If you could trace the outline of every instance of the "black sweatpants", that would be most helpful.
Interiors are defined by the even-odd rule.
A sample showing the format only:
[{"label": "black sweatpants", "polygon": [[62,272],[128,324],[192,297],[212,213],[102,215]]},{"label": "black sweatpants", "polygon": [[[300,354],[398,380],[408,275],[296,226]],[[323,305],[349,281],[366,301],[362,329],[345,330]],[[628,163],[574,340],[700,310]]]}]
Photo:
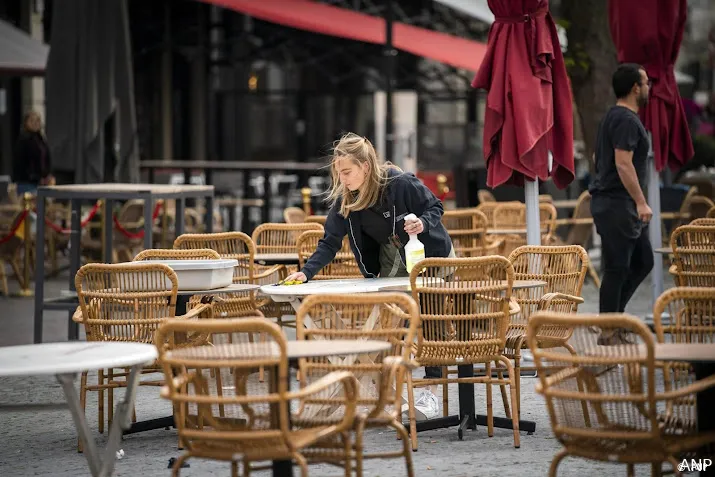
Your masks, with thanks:
[{"label": "black sweatpants", "polygon": [[602,259],[604,274],[600,291],[599,309],[601,313],[624,312],[626,305],[639,286],[652,270],[654,262],[652,248],[649,241],[647,225],[642,223],[639,219],[634,201],[629,198],[593,195],[591,205],[592,216],[602,243]]}]

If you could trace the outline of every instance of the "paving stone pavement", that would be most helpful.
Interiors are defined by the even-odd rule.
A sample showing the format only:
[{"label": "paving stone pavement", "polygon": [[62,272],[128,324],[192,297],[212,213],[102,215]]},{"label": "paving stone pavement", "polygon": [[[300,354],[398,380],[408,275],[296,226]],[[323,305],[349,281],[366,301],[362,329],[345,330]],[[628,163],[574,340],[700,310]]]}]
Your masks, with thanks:
[{"label": "paving stone pavement", "polygon": [[[510,430],[495,429],[494,436],[488,438],[485,426],[467,432],[463,441],[458,441],[455,428],[419,433],[419,450],[412,454],[416,476],[421,477],[477,477],[546,476],[553,456],[560,448],[551,431],[546,409],[540,396],[534,392],[535,378],[522,378],[522,419],[535,420],[537,429],[533,435],[521,434],[521,449],[513,448],[513,436]],[[64,397],[59,385],[52,377],[23,377],[19,378],[0,378],[0,477],[29,476],[63,476],[72,477],[89,475],[84,456],[76,452],[76,434],[68,409],[61,407],[29,411],[18,411],[11,406],[26,403],[63,404]],[[168,463],[170,458],[179,456],[176,431],[163,429],[127,436],[123,442],[124,458],[117,462],[115,475],[127,477],[146,476],[169,476]],[[31,343],[33,300],[19,298],[0,298],[0,346]],[[559,466],[559,477],[625,474],[625,466],[568,458]],[[171,413],[171,404],[160,398],[156,387],[140,387],[137,399],[137,418],[143,420],[165,416]],[[403,461],[397,459],[366,461],[364,476],[395,477],[406,475]],[[188,477],[215,475],[230,475],[230,466],[225,463],[193,459],[180,475]],[[67,339],[67,315],[63,312],[46,312],[44,329],[45,341],[63,341]],[[365,440],[368,451],[396,448],[401,445],[391,430],[369,430]],[[644,317],[651,308],[652,295],[650,282],[645,282],[629,305],[628,312]],[[88,393],[87,417],[99,443],[103,445],[106,439],[97,432],[96,393]],[[587,281],[583,293],[586,302],[579,311],[593,312],[598,310],[598,291]],[[57,294],[67,283],[67,275],[46,281],[46,297]],[[343,475],[340,469],[327,466],[310,466],[310,476]],[[477,412],[485,413],[485,386],[476,385]],[[504,415],[498,391],[494,396],[494,415]],[[640,466],[636,471],[637,475],[650,475],[650,467]],[[449,410],[456,414],[458,406],[457,399],[451,399]],[[456,384],[450,390],[450,396],[457,398]],[[266,476],[269,472],[255,472],[251,475]]]}]

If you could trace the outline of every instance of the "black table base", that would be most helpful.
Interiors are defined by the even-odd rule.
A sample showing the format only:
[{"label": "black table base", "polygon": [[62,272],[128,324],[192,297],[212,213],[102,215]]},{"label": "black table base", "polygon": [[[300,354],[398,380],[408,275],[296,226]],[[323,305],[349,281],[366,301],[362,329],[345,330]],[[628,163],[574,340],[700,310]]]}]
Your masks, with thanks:
[{"label": "black table base", "polygon": [[157,429],[166,429],[170,428],[175,427],[175,422],[173,416],[166,416],[168,417],[157,418],[139,422],[133,423],[130,428],[124,431],[124,435],[132,434]]},{"label": "black table base", "polygon": [[[474,384],[468,383],[458,383],[459,405],[459,415],[455,415],[421,421],[416,423],[416,430],[419,432],[443,428],[453,427],[458,426],[458,439],[463,440],[465,429],[476,430],[477,425],[484,426],[488,426],[488,421],[487,416],[476,414],[474,394]],[[504,417],[493,417],[493,427],[513,430],[512,419]],[[458,378],[469,378],[474,376],[474,369],[473,365],[460,365],[458,368]],[[536,429],[535,422],[531,421],[519,420],[519,430],[524,431],[531,435]],[[515,411],[516,406],[512,403],[512,410]]]}]

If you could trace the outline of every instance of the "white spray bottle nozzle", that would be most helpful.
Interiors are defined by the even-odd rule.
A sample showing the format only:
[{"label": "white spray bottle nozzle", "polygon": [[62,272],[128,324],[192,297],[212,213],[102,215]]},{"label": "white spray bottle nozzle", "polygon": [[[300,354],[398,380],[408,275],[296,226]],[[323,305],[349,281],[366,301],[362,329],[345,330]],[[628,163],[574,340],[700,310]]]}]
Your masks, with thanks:
[{"label": "white spray bottle nozzle", "polygon": [[[417,220],[417,218],[415,214],[413,213],[409,213],[411,214],[407,214],[404,218],[405,221],[410,220]],[[415,234],[408,234],[410,238],[418,236]]]}]

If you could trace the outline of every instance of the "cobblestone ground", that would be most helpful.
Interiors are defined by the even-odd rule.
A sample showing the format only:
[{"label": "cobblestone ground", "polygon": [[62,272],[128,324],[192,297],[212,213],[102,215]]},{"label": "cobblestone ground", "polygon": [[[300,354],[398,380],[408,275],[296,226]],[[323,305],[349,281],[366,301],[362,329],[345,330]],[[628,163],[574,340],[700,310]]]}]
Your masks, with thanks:
[{"label": "cobblestone ground", "polygon": [[[84,455],[76,453],[76,433],[67,409],[62,407],[64,397],[58,383],[50,377],[0,378],[0,477],[27,476],[63,476],[72,477],[89,475]],[[552,457],[561,447],[553,437],[543,400],[534,391],[535,378],[522,378],[522,419],[535,420],[537,430],[533,435],[521,434],[521,449],[514,449],[512,431],[496,429],[492,438],[488,437],[485,426],[469,432],[459,442],[455,428],[419,433],[419,451],[413,453],[416,476],[463,477],[546,476]],[[176,431],[162,429],[125,437],[123,442],[124,458],[116,463],[116,476],[170,476],[167,466],[170,458],[178,456]],[[32,299],[0,298],[3,312],[0,318],[0,346],[30,343],[32,339]],[[559,476],[625,475],[625,467],[568,457],[560,466]],[[143,420],[165,416],[171,413],[170,404],[159,397],[156,387],[141,387],[137,399],[137,418]],[[67,339],[67,320],[65,312],[47,312],[45,316],[44,341],[63,341]],[[365,475],[375,477],[398,477],[406,474],[402,460],[376,460],[366,462]],[[182,471],[183,476],[231,475],[228,464],[199,460],[190,460],[190,467]],[[365,439],[368,450],[396,448],[400,445],[392,431],[370,430]],[[629,312],[643,317],[650,311],[652,295],[650,283],[646,282],[641,287],[629,306]],[[97,432],[96,393],[88,393],[87,417],[99,443],[103,445],[106,438]],[[594,286],[587,281],[583,294],[586,301],[580,311],[589,312],[598,310],[598,293]],[[58,293],[67,283],[67,276],[46,282],[46,297]],[[313,476],[343,475],[338,468],[323,466],[312,466],[309,474]],[[42,403],[58,405],[40,410],[24,411],[13,407],[24,403]],[[485,413],[485,387],[476,385],[477,412]],[[450,411],[457,412],[457,388],[450,389]],[[497,391],[494,396],[495,415],[505,415]],[[636,469],[637,475],[650,475],[650,466]],[[270,475],[266,472],[254,472],[259,476]]]}]

